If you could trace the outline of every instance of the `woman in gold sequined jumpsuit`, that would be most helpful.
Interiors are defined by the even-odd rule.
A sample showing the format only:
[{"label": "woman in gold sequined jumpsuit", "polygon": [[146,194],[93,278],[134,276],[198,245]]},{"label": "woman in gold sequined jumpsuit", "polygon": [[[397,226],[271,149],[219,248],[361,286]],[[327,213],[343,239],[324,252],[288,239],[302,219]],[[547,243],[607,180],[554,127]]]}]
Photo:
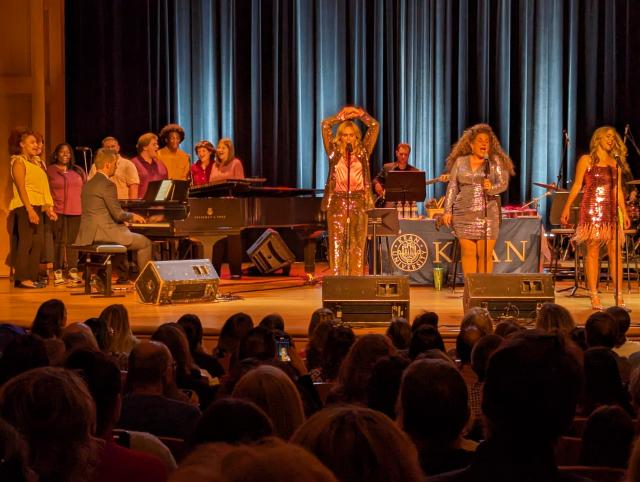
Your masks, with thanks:
[{"label": "woman in gold sequined jumpsuit", "polygon": [[[509,157],[503,150],[499,141],[488,124],[477,124],[467,129],[453,147],[447,159],[445,170],[450,176],[444,205],[445,213],[442,219],[446,226],[452,225],[454,233],[460,242],[462,267],[465,275],[478,272],[486,272],[491,273],[493,268],[493,250],[498,236],[501,213],[499,195],[507,189],[510,175],[515,175],[513,163]],[[485,261],[485,228],[487,242],[486,251],[487,255]]]},{"label": "woman in gold sequined jumpsuit", "polygon": [[[364,254],[367,229],[367,210],[372,209],[374,204],[371,186],[369,159],[376,143],[379,131],[379,123],[361,108],[351,106],[347,106],[335,115],[322,120],[322,134],[324,146],[329,160],[329,170],[322,203],[322,210],[327,212],[329,263],[333,275],[364,275]],[[363,140],[362,134],[354,119],[358,119],[368,127]],[[339,124],[335,137],[333,133],[333,127]]]},{"label": "woman in gold sequined jumpsuit", "polygon": [[[569,223],[570,209],[579,192],[584,190],[574,240],[579,243],[584,242],[586,247],[585,268],[587,284],[590,293],[592,309],[602,310],[602,304],[598,294],[599,254],[601,246],[606,246],[610,265],[614,265],[616,250],[616,223],[620,219],[616,214],[615,201],[616,189],[618,189],[619,208],[622,222],[618,230],[618,241],[621,245],[624,235],[623,228],[627,230],[630,226],[621,180],[618,176],[616,158],[618,156],[625,172],[630,170],[626,161],[627,150],[620,136],[612,126],[602,126],[593,133],[590,143],[590,153],[580,157],[576,169],[575,179],[561,216],[561,224]],[[618,286],[622,285],[622,264],[621,249],[618,249],[617,272],[614,283]],[[624,307],[621,290],[618,290],[618,305]]]}]

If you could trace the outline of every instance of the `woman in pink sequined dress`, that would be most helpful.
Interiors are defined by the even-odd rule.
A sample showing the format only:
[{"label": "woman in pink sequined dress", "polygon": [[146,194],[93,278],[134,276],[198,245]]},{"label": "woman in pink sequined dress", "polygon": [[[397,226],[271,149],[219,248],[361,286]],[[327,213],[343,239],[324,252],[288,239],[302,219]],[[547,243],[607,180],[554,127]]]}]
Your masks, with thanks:
[{"label": "woman in pink sequined dress", "polygon": [[[586,250],[585,263],[586,278],[591,300],[591,305],[594,310],[602,310],[602,305],[598,292],[599,258],[600,248],[606,245],[610,266],[615,266],[616,250],[616,223],[620,218],[616,214],[616,189],[618,189],[619,211],[623,223],[619,223],[618,238],[620,245],[624,237],[624,230],[630,227],[621,180],[617,173],[616,156],[626,172],[629,168],[626,160],[627,150],[620,136],[612,126],[602,126],[593,133],[590,143],[590,153],[579,157],[574,182],[561,216],[561,224],[569,223],[570,208],[580,191],[584,191],[580,207],[579,218],[574,237],[575,242],[585,243]],[[622,263],[621,248],[618,252],[617,271],[614,282],[618,286],[622,286]],[[618,306],[624,307],[621,290],[618,290]]]}]

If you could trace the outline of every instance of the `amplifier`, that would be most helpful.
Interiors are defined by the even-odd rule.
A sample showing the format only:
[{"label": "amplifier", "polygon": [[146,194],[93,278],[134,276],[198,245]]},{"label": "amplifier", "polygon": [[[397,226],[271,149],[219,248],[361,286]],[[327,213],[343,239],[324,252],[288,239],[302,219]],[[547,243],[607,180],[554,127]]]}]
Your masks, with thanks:
[{"label": "amplifier", "polygon": [[288,274],[289,267],[295,260],[295,256],[285,243],[279,233],[272,229],[267,229],[255,242],[247,251],[247,254],[260,272],[266,274],[273,272],[281,268]]},{"label": "amplifier", "polygon": [[141,272],[135,284],[136,291],[141,302],[151,304],[185,303],[208,302],[214,301],[218,290],[219,278],[209,259],[198,259],[196,260],[159,261],[150,261]]},{"label": "amplifier", "polygon": [[410,303],[409,296],[409,281],[407,276],[389,276],[378,275],[374,276],[324,276],[322,286],[322,293],[323,307],[331,309],[339,319],[346,323],[365,326],[387,326],[393,317],[402,317],[408,319]]},{"label": "amplifier", "polygon": [[528,322],[534,320],[542,304],[555,301],[555,294],[552,274],[535,273],[517,274],[496,274],[474,273],[466,276],[463,300],[465,314],[472,307],[482,307],[488,309],[493,319],[497,321],[506,318],[515,318],[521,321]]}]

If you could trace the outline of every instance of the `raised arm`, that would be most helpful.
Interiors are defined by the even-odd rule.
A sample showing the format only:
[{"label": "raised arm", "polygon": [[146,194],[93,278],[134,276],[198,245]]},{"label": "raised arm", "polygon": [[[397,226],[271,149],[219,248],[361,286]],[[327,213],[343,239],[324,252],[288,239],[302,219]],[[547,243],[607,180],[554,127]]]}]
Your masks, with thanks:
[{"label": "raised arm", "polygon": [[379,123],[363,109],[359,109],[361,112],[359,117],[362,122],[367,126],[367,130],[363,142],[364,147],[366,150],[368,155],[371,155],[375,147],[379,133]]},{"label": "raised arm", "polygon": [[331,147],[335,140],[333,133],[334,126],[345,120],[343,115],[344,109],[334,115],[326,118],[321,122],[322,130],[322,135],[324,147],[327,154],[331,151]]}]

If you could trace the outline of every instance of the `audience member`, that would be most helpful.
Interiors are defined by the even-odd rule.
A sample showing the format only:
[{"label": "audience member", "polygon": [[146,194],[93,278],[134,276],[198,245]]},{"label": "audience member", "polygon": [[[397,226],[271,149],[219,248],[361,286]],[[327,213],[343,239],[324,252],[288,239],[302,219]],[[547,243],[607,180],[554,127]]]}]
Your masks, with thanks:
[{"label": "audience member", "polygon": [[203,328],[200,318],[194,314],[185,314],[178,319],[177,324],[182,327],[188,340],[191,354],[196,364],[201,368],[207,371],[212,378],[221,377],[225,373],[224,369],[216,357],[205,352],[202,344],[203,340]]},{"label": "audience member", "polygon": [[619,334],[618,325],[612,315],[606,312],[595,312],[588,317],[585,323],[585,335],[586,343],[589,348],[596,347],[605,347],[611,349],[615,347],[619,339]]},{"label": "audience member", "polygon": [[373,367],[367,390],[367,395],[368,407],[383,413],[393,420],[396,420],[396,406],[402,377],[405,370],[410,363],[409,359],[395,354],[387,357],[380,358]]},{"label": "audience member", "polygon": [[471,355],[473,348],[478,341],[484,336],[478,327],[473,325],[470,325],[464,328],[461,328],[456,338],[456,353],[458,360],[458,367],[465,381],[469,390],[477,381],[477,377],[471,366]]},{"label": "audience member", "polygon": [[128,355],[134,347],[139,341],[133,334],[130,326],[128,310],[123,304],[113,304],[108,306],[101,312],[100,317],[106,324],[109,335],[106,351],[116,357],[119,361],[119,365],[122,370],[126,367]]},{"label": "audience member", "polygon": [[335,317],[333,311],[328,308],[318,308],[312,313],[308,327],[308,338],[311,339],[315,330],[317,325],[322,321],[332,321]]},{"label": "audience member", "polygon": [[49,360],[46,347],[43,341],[38,335],[30,334],[27,334],[18,336],[8,343],[0,357],[0,387],[12,378],[22,373],[34,368],[45,367],[49,365]]},{"label": "audience member", "polygon": [[39,307],[37,311],[31,327],[31,333],[35,334],[45,339],[56,338],[60,338],[64,327],[67,321],[67,312],[64,303],[58,299],[51,299],[42,303]]},{"label": "audience member", "polygon": [[426,475],[434,475],[468,466],[471,461],[473,453],[462,448],[462,432],[469,418],[468,394],[465,382],[458,370],[449,363],[438,360],[420,360],[412,363],[406,371],[402,379],[399,404],[400,409],[399,420],[401,426],[417,447],[421,466]]},{"label": "audience member", "polygon": [[238,398],[222,398],[211,404],[203,414],[190,440],[192,446],[208,443],[221,442],[231,444],[246,444],[259,441],[274,434],[274,429],[270,418],[261,408],[251,401]]},{"label": "audience member", "polygon": [[322,361],[322,355],[326,346],[329,333],[333,325],[333,321],[320,321],[314,328],[313,334],[310,337],[305,352],[306,358],[305,362],[315,381],[322,381],[317,377]]},{"label": "audience member", "polygon": [[342,364],[335,384],[326,400],[331,403],[361,403],[367,405],[367,388],[373,367],[380,358],[395,354],[395,350],[389,339],[385,336],[377,334],[367,334],[355,340]]},{"label": "audience member", "polygon": [[411,326],[408,323],[404,318],[397,318],[392,320],[386,332],[386,336],[388,336],[397,350],[403,350],[407,352],[410,344],[412,332]]},{"label": "audience member", "polygon": [[76,350],[100,351],[98,344],[90,328],[85,323],[74,323],[67,326],[63,331],[61,339],[64,343],[67,356]]},{"label": "audience member", "polygon": [[192,432],[200,416],[200,412],[197,407],[179,400],[172,399],[165,396],[166,388],[172,384],[174,379],[173,360],[168,348],[162,343],[150,341],[151,342],[140,342],[132,351],[129,358],[129,367],[127,381],[129,392],[123,399],[121,416],[118,426],[125,429],[144,431],[160,436],[168,436],[186,439]]},{"label": "audience member", "polygon": [[437,313],[430,311],[424,311],[416,316],[413,321],[411,326],[413,333],[422,326],[425,325],[431,326],[436,329],[438,329],[439,317]]},{"label": "audience member", "polygon": [[321,356],[320,365],[318,368],[311,371],[311,376],[314,382],[332,382],[336,380],[341,366],[350,349],[356,341],[356,337],[351,327],[347,326],[332,324],[329,329]]},{"label": "audience member", "polygon": [[640,352],[640,343],[638,342],[627,339],[626,334],[629,329],[631,322],[630,314],[626,309],[618,306],[613,306],[606,309],[605,312],[611,315],[617,323],[618,329],[618,338],[615,346],[613,350],[618,356],[627,358],[634,353]]},{"label": "audience member", "polygon": [[90,328],[94,336],[99,347],[100,351],[106,351],[108,346],[110,345],[110,336],[108,328],[106,322],[103,318],[97,317],[92,317],[84,321],[84,324]]},{"label": "audience member", "polygon": [[92,435],[92,431],[95,426],[95,407],[91,396],[81,378],[73,372],[59,368],[45,367],[34,369],[19,375],[7,382],[0,391],[0,412],[5,420],[15,427],[24,438],[29,448],[30,464],[41,481],[62,481],[77,482],[92,480],[99,460],[100,444]]},{"label": "audience member", "polygon": [[524,330],[525,328],[519,324],[515,320],[511,318],[507,318],[502,320],[496,324],[495,328],[494,333],[502,338],[507,338],[520,331]]},{"label": "audience member", "polygon": [[233,397],[251,401],[260,407],[270,418],[273,424],[275,434],[287,441],[293,433],[304,421],[304,412],[300,395],[295,385],[283,371],[273,366],[262,365],[245,374],[236,384],[232,394]]},{"label": "audience member", "polygon": [[197,448],[181,465],[171,479],[172,482],[299,482],[337,482],[332,473],[315,457],[304,449],[272,437],[257,444],[236,446],[224,444],[205,444]]},{"label": "audience member", "polygon": [[274,330],[285,331],[285,325],[284,318],[280,314],[276,313],[272,313],[263,317],[258,326],[263,327],[273,332]]},{"label": "audience member", "polygon": [[37,475],[32,471],[29,465],[28,448],[24,440],[18,431],[10,424],[0,418],[0,480],[4,481],[19,482],[37,482]]},{"label": "audience member", "polygon": [[586,351],[588,347],[586,340],[586,330],[582,327],[577,327],[570,331],[570,337],[571,341],[577,345],[582,351]]},{"label": "audience member", "polygon": [[562,337],[529,330],[517,334],[507,340],[490,358],[485,381],[482,406],[489,428],[487,440],[480,444],[469,467],[459,470],[428,478],[431,482],[477,481],[508,482],[517,480],[544,481],[564,480],[558,473],[554,452],[554,446],[559,436],[567,431],[572,422],[581,385],[581,371],[578,362],[565,348]]},{"label": "audience member", "polygon": [[550,333],[556,332],[569,339],[571,331],[575,328],[575,323],[571,314],[565,307],[555,303],[544,303],[538,312],[536,318],[536,328],[542,331]]},{"label": "audience member", "polygon": [[276,354],[275,341],[272,332],[263,327],[258,326],[250,329],[240,341],[238,347],[238,362],[248,358],[254,358],[261,361],[274,360]]},{"label": "audience member", "polygon": [[445,347],[443,339],[437,329],[427,325],[428,326],[422,326],[413,332],[409,348],[408,357],[413,360],[421,353],[428,350],[436,349],[445,352]]},{"label": "audience member", "polygon": [[493,333],[493,320],[488,310],[480,307],[473,307],[468,310],[463,317],[460,327],[461,330],[469,326],[476,326],[481,332],[482,336]]},{"label": "audience member", "polygon": [[235,353],[239,345],[240,341],[253,327],[253,322],[251,316],[242,312],[233,314],[226,320],[221,329],[218,339],[218,343],[214,353],[218,358],[222,358],[230,356]]},{"label": "audience member", "polygon": [[313,454],[332,471],[340,482],[387,482],[392,481],[415,482],[424,480],[419,464],[416,450],[410,440],[396,425],[393,421],[383,414],[367,408],[349,405],[326,408],[313,416],[292,436],[291,441],[305,448]]},{"label": "audience member", "polygon": [[96,470],[94,481],[113,481],[163,481],[167,479],[166,469],[160,460],[154,456],[123,447],[115,443],[113,436],[113,430],[120,415],[121,403],[121,377],[119,367],[103,353],[96,351],[85,351],[79,350],[69,356],[64,364],[68,369],[77,370],[79,375],[84,379],[95,403],[96,415],[96,436],[105,441],[101,453],[100,462]]},{"label": "audience member", "polygon": [[592,412],[585,425],[582,440],[580,456],[580,464],[586,466],[595,466],[612,467],[626,469],[635,433],[632,419],[620,406],[602,406]]}]

